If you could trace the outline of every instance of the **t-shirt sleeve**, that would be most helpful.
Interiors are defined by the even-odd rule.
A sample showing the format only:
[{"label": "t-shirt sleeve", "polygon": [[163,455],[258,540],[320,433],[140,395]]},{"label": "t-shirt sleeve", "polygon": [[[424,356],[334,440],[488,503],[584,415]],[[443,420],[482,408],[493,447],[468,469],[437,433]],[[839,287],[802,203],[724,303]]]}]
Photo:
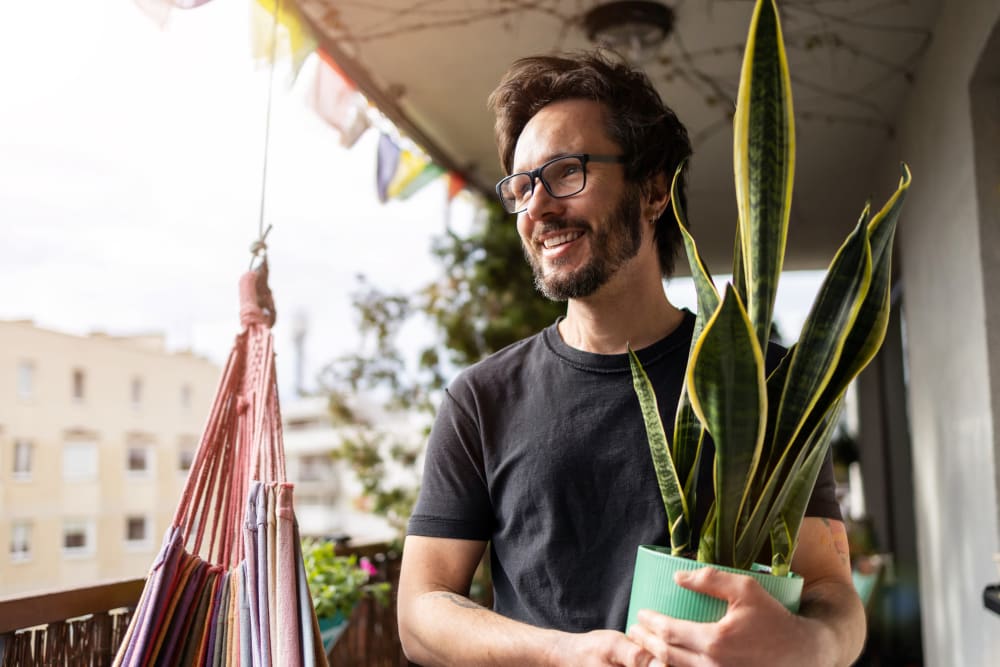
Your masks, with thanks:
[{"label": "t-shirt sleeve", "polygon": [[418,499],[408,524],[408,535],[479,540],[490,540],[493,528],[493,516],[484,464],[483,445],[479,427],[470,410],[459,404],[453,389],[447,391],[431,431],[426,450],[423,475]]},{"label": "t-shirt sleeve", "polygon": [[805,516],[832,519],[842,521],[842,514],[836,496],[836,486],[831,448],[828,452],[819,473],[811,496],[805,512]]}]

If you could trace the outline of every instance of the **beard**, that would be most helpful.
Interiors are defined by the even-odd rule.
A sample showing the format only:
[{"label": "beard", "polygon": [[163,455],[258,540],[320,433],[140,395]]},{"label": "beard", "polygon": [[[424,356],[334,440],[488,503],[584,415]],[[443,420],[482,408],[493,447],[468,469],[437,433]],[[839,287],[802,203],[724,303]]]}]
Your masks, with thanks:
[{"label": "beard", "polygon": [[[524,254],[533,271],[535,287],[547,298],[554,301],[585,298],[593,294],[600,288],[628,261],[636,256],[641,246],[642,236],[638,188],[627,187],[614,210],[598,226],[598,230],[594,231],[593,225],[582,219],[559,219],[546,221],[542,228],[542,233],[572,228],[585,229],[592,233],[590,241],[592,256],[586,264],[568,273],[546,272],[541,258],[533,253],[527,245],[523,245]],[[556,269],[567,260],[556,260],[550,263],[551,268]]]}]

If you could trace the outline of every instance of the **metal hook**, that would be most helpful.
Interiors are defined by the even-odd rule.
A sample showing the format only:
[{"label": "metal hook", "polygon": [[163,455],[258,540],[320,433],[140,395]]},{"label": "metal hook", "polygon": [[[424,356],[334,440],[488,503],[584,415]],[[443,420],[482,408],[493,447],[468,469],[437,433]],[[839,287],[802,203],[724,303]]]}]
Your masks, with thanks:
[{"label": "metal hook", "polygon": [[263,261],[266,262],[267,248],[266,239],[273,226],[269,224],[258,239],[253,242],[250,247],[250,251],[252,256],[250,262],[249,270],[259,270],[260,264],[255,268],[254,265],[255,260],[259,257],[263,257]]}]

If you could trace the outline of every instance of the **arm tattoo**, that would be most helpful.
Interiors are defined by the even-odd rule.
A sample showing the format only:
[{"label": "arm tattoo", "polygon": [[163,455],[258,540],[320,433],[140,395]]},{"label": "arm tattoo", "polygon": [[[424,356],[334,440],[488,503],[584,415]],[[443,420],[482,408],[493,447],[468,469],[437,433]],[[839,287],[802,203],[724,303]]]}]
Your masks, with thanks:
[{"label": "arm tattoo", "polygon": [[822,517],[822,522],[827,528],[830,534],[830,540],[842,563],[849,566],[850,560],[849,546],[846,532],[835,532],[829,519]]},{"label": "arm tattoo", "polygon": [[465,597],[449,592],[438,592],[432,596],[438,598],[443,598],[448,600],[457,606],[468,609],[485,610],[485,607],[482,606]]}]

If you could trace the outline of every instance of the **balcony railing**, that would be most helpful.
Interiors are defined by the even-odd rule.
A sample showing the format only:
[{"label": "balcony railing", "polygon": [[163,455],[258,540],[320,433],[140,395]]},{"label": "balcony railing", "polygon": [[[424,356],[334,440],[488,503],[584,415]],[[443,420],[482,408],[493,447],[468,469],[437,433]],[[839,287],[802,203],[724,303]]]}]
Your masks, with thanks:
[{"label": "balcony railing", "polygon": [[[0,600],[0,667],[103,667],[111,664],[124,635],[144,585],[142,578],[76,589]],[[392,583],[392,604],[382,607],[369,600],[362,601],[353,612],[346,629],[328,655],[331,667],[405,667],[409,664],[401,650],[396,622],[395,596],[399,574],[399,559],[377,556],[385,551],[385,545],[373,545],[345,551],[369,557],[379,570],[376,579]]]},{"label": "balcony railing", "polygon": [[0,654],[2,667],[64,666],[69,667],[99,667],[110,664],[127,628],[134,607],[140,596],[144,582],[141,578],[106,584],[0,601]]}]

